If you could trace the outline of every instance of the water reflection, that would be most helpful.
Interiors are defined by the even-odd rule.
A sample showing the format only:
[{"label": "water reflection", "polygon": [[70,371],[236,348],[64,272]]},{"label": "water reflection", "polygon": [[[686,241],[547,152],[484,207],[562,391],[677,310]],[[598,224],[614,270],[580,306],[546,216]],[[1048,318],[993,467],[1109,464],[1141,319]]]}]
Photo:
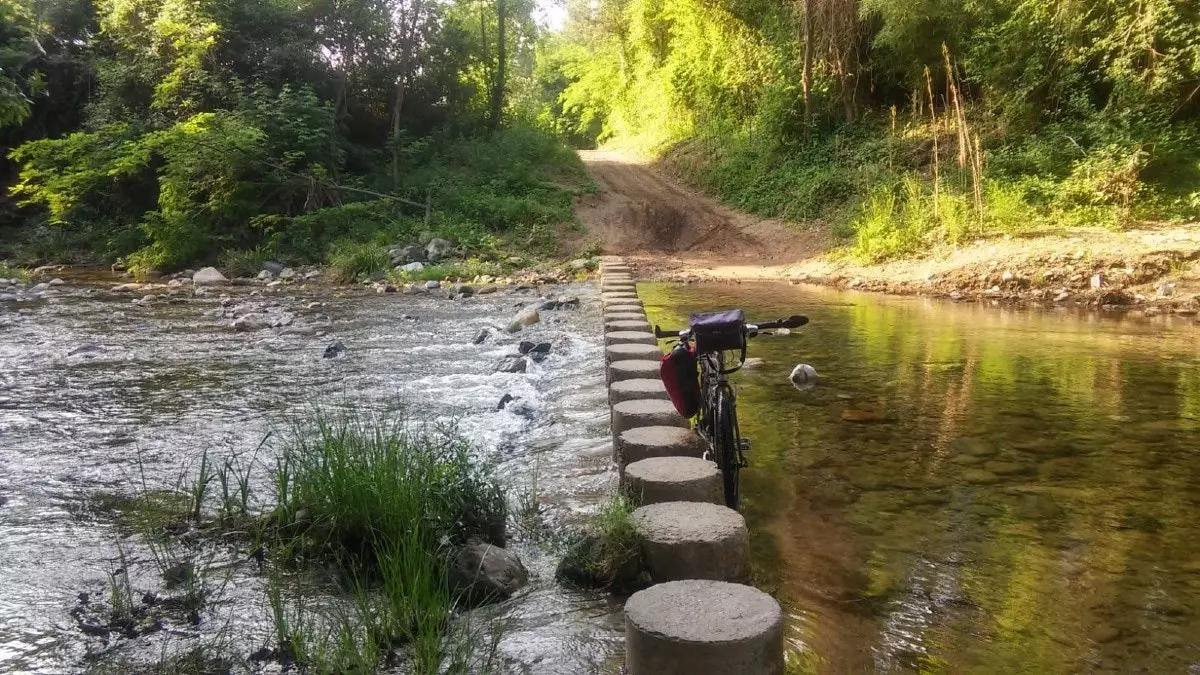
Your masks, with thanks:
[{"label": "water reflection", "polygon": [[[1200,492],[1200,332],[1192,320],[1108,316],[1048,310],[1008,309],[913,299],[894,300],[769,284],[699,284],[684,286],[646,285],[640,288],[652,321],[676,326],[692,311],[740,305],[751,318],[777,318],[801,311],[814,321],[789,337],[761,337],[751,349],[765,364],[740,375],[740,421],[756,445],[743,488],[759,582],[777,588],[793,614],[798,661],[822,672],[1185,672],[1200,664],[1200,547],[1195,524]],[[786,377],[798,362],[813,363],[824,379],[814,392],[797,392]]]}]

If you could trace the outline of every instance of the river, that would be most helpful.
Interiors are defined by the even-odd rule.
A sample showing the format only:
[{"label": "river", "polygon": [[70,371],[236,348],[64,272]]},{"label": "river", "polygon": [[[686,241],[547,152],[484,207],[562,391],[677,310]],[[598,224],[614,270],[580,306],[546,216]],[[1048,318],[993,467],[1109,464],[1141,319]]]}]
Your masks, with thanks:
[{"label": "river", "polygon": [[[752,318],[807,313],[813,322],[789,336],[762,336],[751,347],[762,363],[737,375],[743,431],[756,442],[742,484],[757,583],[779,595],[789,614],[789,658],[800,672],[1200,672],[1200,546],[1194,518],[1200,503],[1200,332],[1192,321],[885,298],[774,284],[643,284],[640,289],[652,321],[673,326],[698,309],[741,305]],[[542,322],[525,333],[554,343],[552,356],[523,375],[492,372],[518,339],[502,334],[477,347],[471,337],[483,326],[501,326],[534,292],[506,292],[464,300],[309,287],[250,297],[250,288],[229,289],[232,304],[257,303],[318,333],[233,332],[217,292],[135,306],[102,278],[79,276],[48,300],[0,307],[0,672],[72,673],[114,656],[145,660],[221,637],[241,656],[271,641],[261,578],[232,551],[211,552],[211,565],[231,565],[197,627],[175,627],[119,647],[82,636],[69,616],[81,592],[101,593],[113,568],[124,563],[138,589],[156,584],[153,555],[107,517],[85,508],[92,493],[175,486],[204,453],[249,452],[317,407],[388,411],[401,405],[460,424],[516,494],[534,489],[551,529],[579,523],[603,501],[612,485],[596,291],[583,284],[543,291],[581,297],[581,309],[544,312]],[[508,673],[616,673],[622,634],[618,600],[566,589],[553,582],[554,552],[518,534],[516,545],[534,577],[527,591],[479,616],[486,625],[504,628],[499,650]],[[823,376],[818,389],[799,393],[785,379],[797,362],[811,362]],[[321,358],[334,340],[346,345],[345,357]],[[496,411],[503,394],[518,396],[520,404]]]},{"label": "river", "polygon": [[[514,495],[534,491],[551,528],[580,522],[606,498],[612,487],[600,317],[596,292],[587,285],[543,288],[543,293],[581,297],[580,309],[542,312],[542,323],[512,337],[501,329],[520,305],[539,300],[534,291],[509,291],[452,302],[445,293],[411,296],[317,287],[268,290],[233,287],[193,298],[187,291],[145,306],[130,303],[132,295],[109,293],[116,280],[79,274],[46,300],[0,305],[0,672],[70,673],[115,660],[153,663],[163,654],[223,639],[239,671],[253,666],[244,657],[272,641],[262,577],[233,550],[203,551],[207,566],[231,570],[212,581],[214,591],[197,626],[174,626],[126,645],[83,637],[69,614],[81,593],[103,594],[111,572],[124,564],[138,593],[161,585],[152,551],[120,529],[111,517],[86,508],[92,494],[176,487],[182,476],[195,475],[200,454],[250,456],[270,432],[259,461],[269,467],[275,441],[316,408],[387,412],[404,405],[424,417],[455,421],[497,468]],[[504,628],[498,654],[512,673],[597,672],[619,652],[623,629],[609,598],[565,589],[554,582],[554,552],[517,534],[516,547],[534,579],[518,598],[481,614],[482,624]],[[233,296],[226,305],[256,304],[273,316],[294,319],[295,335],[270,330],[237,332],[221,309],[223,292]],[[523,339],[553,342],[551,355],[524,374],[495,373],[495,364]],[[339,340],[347,350],[341,358],[323,359],[325,348]],[[480,328],[491,326],[493,335],[481,346],[471,342]],[[506,393],[519,399],[499,412],[496,405]]]},{"label": "river", "polygon": [[[844,293],[778,284],[652,284],[639,288],[652,322],[678,326],[690,311],[741,306],[753,321],[806,313],[813,323],[789,336],[760,336],[749,351],[764,363],[737,376],[741,430],[756,442],[743,481],[743,509],[750,525],[756,582],[777,592],[791,616],[790,657],[802,672],[1200,672],[1200,329],[1192,320],[1011,308]],[[798,392],[786,379],[794,363],[809,362],[823,375],[819,388]]]}]

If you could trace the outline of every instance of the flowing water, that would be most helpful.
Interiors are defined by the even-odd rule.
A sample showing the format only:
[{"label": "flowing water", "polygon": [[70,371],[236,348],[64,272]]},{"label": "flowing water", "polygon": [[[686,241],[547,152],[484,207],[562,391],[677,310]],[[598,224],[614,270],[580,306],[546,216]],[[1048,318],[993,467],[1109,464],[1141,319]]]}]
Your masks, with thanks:
[{"label": "flowing water", "polygon": [[[801,672],[1200,672],[1200,384],[1200,329],[1192,322],[889,299],[778,285],[647,285],[640,288],[652,319],[673,326],[700,308],[742,306],[751,317],[779,318],[801,310],[814,321],[790,336],[762,336],[751,347],[762,363],[739,374],[741,424],[756,446],[742,482],[758,584],[775,590],[788,609],[791,657]],[[586,285],[552,290],[582,297],[580,310],[547,312],[528,335],[554,342],[552,356],[525,375],[492,372],[517,341],[501,333],[478,347],[470,339],[480,327],[502,325],[533,292],[502,293],[462,301],[301,288],[249,299],[250,289],[231,289],[235,302],[268,302],[319,334],[234,333],[219,312],[218,294],[143,307],[105,291],[112,281],[79,277],[49,300],[0,306],[0,672],[68,673],[84,671],[91,655],[115,647],[82,635],[69,616],[80,592],[102,593],[111,571],[124,564],[139,590],[159,583],[151,552],[106,517],[85,509],[89,493],[175,486],[203,454],[252,453],[266,435],[318,407],[386,411],[401,404],[460,424],[516,493],[535,492],[553,528],[582,520],[612,489],[596,293]],[[613,673],[622,647],[617,601],[565,589],[553,582],[554,555],[518,536],[516,546],[535,577],[525,593],[481,615],[484,624],[504,629],[499,651],[509,673]],[[211,565],[231,570],[196,627],[176,626],[120,648],[152,660],[163,650],[182,650],[220,635],[242,656],[272,640],[262,578],[233,551],[217,551]],[[818,389],[799,393],[785,378],[797,362],[811,362],[824,377]],[[345,357],[322,359],[327,344],[343,341]],[[521,399],[501,412],[495,406],[506,392]]]},{"label": "flowing water", "polygon": [[[752,343],[751,354],[764,362],[737,375],[741,429],[756,442],[742,486],[758,584],[776,589],[790,613],[791,658],[802,670],[825,672],[1200,673],[1200,327],[1194,321],[965,305],[919,299],[892,299],[770,284],[644,285],[640,289],[652,322],[680,326],[689,312],[742,306],[753,321],[806,313],[813,323],[789,336],[763,336]],[[794,389],[786,377],[796,363],[809,362],[823,375],[820,387],[807,393]]]},{"label": "flowing water", "polygon": [[[319,407],[387,411],[404,404],[422,415],[453,420],[495,462],[514,494],[534,493],[554,527],[580,520],[602,501],[612,488],[600,321],[595,292],[585,285],[546,289],[547,293],[579,295],[581,309],[542,312],[542,322],[514,338],[495,328],[486,344],[471,344],[480,327],[505,325],[519,304],[539,300],[533,291],[499,293],[454,302],[442,296],[381,295],[313,288],[250,296],[250,288],[228,289],[233,303],[257,303],[318,333],[234,332],[220,313],[219,291],[196,299],[188,293],[147,306],[130,304],[130,296],[109,293],[114,280],[79,276],[47,300],[0,305],[0,672],[80,673],[97,654],[115,647],[82,635],[69,615],[81,592],[103,594],[111,571],[125,567],[138,594],[161,585],[153,554],[108,518],[85,509],[89,494],[175,487],[182,476],[195,475],[199,456],[251,455],[264,439]],[[554,555],[518,536],[516,546],[534,579],[515,599],[483,614],[481,623],[504,628],[498,654],[513,673],[580,673],[601,671],[621,647],[621,626],[609,599],[562,588],[553,581]],[[273,640],[263,581],[255,567],[232,550],[209,553],[212,568],[227,570],[196,627],[176,625],[118,649],[151,662],[164,651],[181,651],[220,637],[238,659]],[[525,374],[494,373],[494,366],[521,338],[553,342],[552,355]],[[325,360],[324,349],[335,340],[346,345],[345,356]],[[267,442],[258,459],[270,467],[273,443]],[[499,412],[496,406],[505,393],[519,399]]]}]

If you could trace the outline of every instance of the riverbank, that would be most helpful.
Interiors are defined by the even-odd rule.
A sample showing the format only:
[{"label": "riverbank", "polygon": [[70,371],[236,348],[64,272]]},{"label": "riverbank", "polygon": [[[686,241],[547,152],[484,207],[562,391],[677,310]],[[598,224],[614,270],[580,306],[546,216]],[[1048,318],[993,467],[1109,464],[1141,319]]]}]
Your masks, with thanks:
[{"label": "riverbank", "polygon": [[918,257],[866,265],[851,258],[822,222],[798,224],[759,218],[733,209],[692,190],[644,160],[623,152],[581,153],[601,192],[578,200],[575,213],[590,231],[604,242],[606,252],[625,255],[641,278],[685,282],[704,280],[780,280],[899,295],[923,295],[963,301],[981,300],[1032,305],[1141,307],[1150,313],[1194,314],[1200,307],[1200,223],[1150,226],[1118,231],[1099,228],[1081,228],[982,240],[958,247],[935,248]]}]

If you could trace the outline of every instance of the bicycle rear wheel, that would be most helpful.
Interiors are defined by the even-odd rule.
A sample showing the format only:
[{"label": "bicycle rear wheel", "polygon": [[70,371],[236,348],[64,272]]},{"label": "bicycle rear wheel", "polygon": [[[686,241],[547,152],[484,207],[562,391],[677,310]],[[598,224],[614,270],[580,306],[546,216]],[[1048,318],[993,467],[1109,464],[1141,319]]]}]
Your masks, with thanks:
[{"label": "bicycle rear wheel", "polygon": [[722,473],[725,501],[729,508],[738,509],[740,498],[740,470],[741,462],[737,447],[737,428],[735,400],[732,390],[725,385],[717,390],[716,411],[712,432],[712,441],[715,458]]}]

